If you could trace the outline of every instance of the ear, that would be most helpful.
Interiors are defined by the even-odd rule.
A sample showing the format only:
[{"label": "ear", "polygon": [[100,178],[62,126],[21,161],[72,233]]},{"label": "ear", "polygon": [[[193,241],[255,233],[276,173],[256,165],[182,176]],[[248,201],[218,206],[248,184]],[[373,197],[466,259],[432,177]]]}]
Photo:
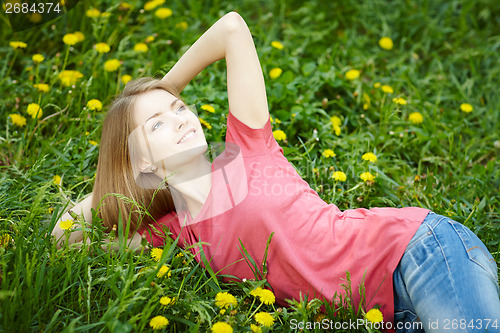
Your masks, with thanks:
[{"label": "ear", "polygon": [[152,170],[154,167],[150,162],[144,159],[141,159],[140,163],[139,161],[139,171],[142,173],[153,173],[153,170]]}]

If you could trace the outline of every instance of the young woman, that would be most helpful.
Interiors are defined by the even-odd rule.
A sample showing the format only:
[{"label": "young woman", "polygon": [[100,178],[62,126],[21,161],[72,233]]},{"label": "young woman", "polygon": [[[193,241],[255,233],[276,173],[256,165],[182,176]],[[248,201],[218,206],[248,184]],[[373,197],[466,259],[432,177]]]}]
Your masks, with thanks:
[{"label": "young woman", "polygon": [[[395,322],[403,333],[402,324],[421,322],[426,332],[443,332],[454,323],[468,323],[452,331],[483,331],[488,324],[488,332],[499,331],[500,305],[496,263],[481,241],[466,227],[443,216],[416,207],[359,209],[340,211],[335,205],[325,203],[298,174],[286,158],[272,134],[263,75],[251,35],[243,19],[237,13],[229,13],[220,19],[196,41],[162,80],[144,78],[129,83],[110,108],[103,126],[100,155],[93,194],[72,209],[91,222],[90,207],[98,210],[105,226],[111,229],[118,223],[118,216],[131,223],[131,247],[140,247],[141,235],[155,246],[161,246],[168,230],[184,247],[204,243],[193,250],[199,259],[201,249],[215,271],[240,278],[254,279],[254,274],[242,255],[242,244],[256,262],[261,263],[261,272],[273,289],[279,303],[285,305],[287,299],[318,297],[331,300],[336,292],[340,293],[348,270],[355,295],[354,304],[360,303],[359,285],[364,282],[367,309],[379,304],[386,322]],[[205,155],[208,145],[198,118],[179,98],[179,94],[190,81],[208,65],[225,58],[227,66],[228,111],[225,150],[211,164]],[[108,193],[118,193],[136,201],[143,208]],[[70,242],[82,241],[82,232],[71,233]],[[267,240],[272,235],[267,257],[263,264]],[[53,234],[61,239],[61,230],[56,225]],[[60,220],[71,217],[67,213]]]}]

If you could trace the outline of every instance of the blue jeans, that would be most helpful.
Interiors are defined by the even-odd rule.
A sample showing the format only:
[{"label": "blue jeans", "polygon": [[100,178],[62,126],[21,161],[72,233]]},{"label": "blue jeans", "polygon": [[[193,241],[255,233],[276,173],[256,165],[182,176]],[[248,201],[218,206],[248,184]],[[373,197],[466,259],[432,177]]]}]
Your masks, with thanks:
[{"label": "blue jeans", "polygon": [[497,266],[493,258],[484,245],[471,230],[463,225],[448,218],[431,212],[425,219],[410,242],[393,276],[394,282],[395,318],[396,332],[500,332],[500,301]]}]

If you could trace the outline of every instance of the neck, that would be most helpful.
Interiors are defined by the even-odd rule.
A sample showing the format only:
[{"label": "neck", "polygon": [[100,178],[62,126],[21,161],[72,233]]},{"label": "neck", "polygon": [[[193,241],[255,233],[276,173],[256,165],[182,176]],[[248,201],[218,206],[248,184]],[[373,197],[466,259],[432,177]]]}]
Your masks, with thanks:
[{"label": "neck", "polygon": [[168,179],[169,186],[171,186],[180,193],[186,207],[193,219],[199,214],[207,198],[211,188],[211,164],[202,154],[200,158],[182,167],[182,171],[173,173]]}]

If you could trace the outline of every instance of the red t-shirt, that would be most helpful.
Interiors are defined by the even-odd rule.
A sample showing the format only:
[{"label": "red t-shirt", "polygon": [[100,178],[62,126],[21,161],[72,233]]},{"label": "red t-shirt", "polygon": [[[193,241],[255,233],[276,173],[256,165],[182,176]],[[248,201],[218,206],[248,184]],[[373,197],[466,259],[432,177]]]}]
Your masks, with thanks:
[{"label": "red t-shirt", "polygon": [[[243,259],[240,241],[261,269],[267,240],[274,233],[268,252],[267,263],[267,279],[275,294],[278,304],[285,305],[287,299],[299,299],[303,295],[331,300],[336,292],[342,294],[347,270],[350,274],[355,306],[360,302],[359,286],[364,280],[367,310],[377,304],[381,306],[385,321],[392,321],[394,316],[393,293],[393,274],[410,240],[430,210],[415,207],[395,208],[350,209],[342,212],[333,204],[328,204],[301,178],[292,165],[283,155],[283,150],[274,139],[270,122],[260,129],[251,129],[229,112],[227,121],[226,150],[212,162],[212,187],[202,210],[194,219],[184,213],[168,215],[158,220],[154,226],[158,229],[168,225],[174,239],[180,235],[179,244],[193,245],[198,242],[204,242],[203,251],[214,271],[239,278],[254,279],[250,266]],[[147,235],[147,239],[155,246],[161,246],[163,242],[162,235]]]}]

